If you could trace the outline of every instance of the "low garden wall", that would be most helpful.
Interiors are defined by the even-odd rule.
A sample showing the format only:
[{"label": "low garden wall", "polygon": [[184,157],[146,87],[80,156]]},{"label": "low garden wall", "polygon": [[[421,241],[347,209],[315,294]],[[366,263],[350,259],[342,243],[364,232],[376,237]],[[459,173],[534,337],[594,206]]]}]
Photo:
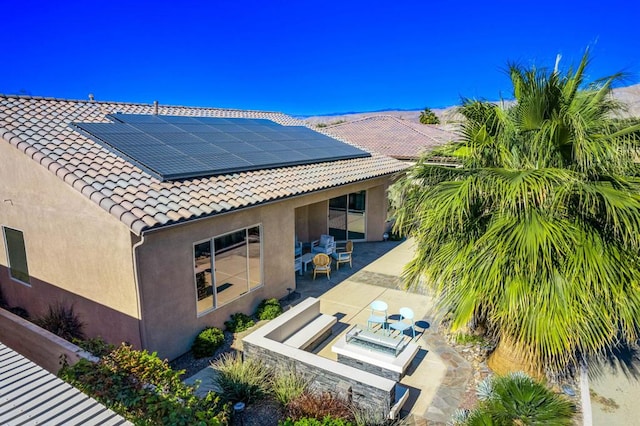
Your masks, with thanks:
[{"label": "low garden wall", "polygon": [[40,327],[0,307],[0,341],[4,344],[55,375],[61,367],[61,359],[66,357],[66,362],[71,366],[83,358],[94,361],[98,360],[94,356],[79,347]]},{"label": "low garden wall", "polygon": [[[243,339],[243,350],[245,358],[260,360],[272,368],[294,370],[312,381],[312,386],[317,390],[330,392],[350,399],[359,406],[375,413],[379,413],[386,418],[395,400],[395,382],[391,380],[366,372],[282,343],[287,336],[304,326],[304,321],[300,318],[307,318],[310,310],[319,313],[319,299],[309,298],[249,335]],[[278,336],[282,330],[290,330],[277,340],[265,336]]]}]

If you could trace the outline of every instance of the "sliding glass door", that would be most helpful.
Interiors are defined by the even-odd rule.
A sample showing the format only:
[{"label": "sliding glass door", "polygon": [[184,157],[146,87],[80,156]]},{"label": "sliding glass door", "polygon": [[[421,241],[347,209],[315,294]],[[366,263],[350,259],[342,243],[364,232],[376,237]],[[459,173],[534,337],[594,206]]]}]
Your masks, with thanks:
[{"label": "sliding glass door", "polygon": [[329,234],[333,236],[337,240],[366,240],[366,191],[361,191],[356,193],[352,193],[329,200]]}]

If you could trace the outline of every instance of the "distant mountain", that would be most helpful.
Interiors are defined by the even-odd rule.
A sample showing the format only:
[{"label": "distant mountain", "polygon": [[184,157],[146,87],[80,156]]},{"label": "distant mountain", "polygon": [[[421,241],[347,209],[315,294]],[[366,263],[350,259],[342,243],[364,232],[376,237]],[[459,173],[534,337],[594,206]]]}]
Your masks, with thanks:
[{"label": "distant mountain", "polygon": [[[419,116],[422,109],[411,110],[401,109],[390,109],[377,111],[361,112],[338,113],[306,117],[301,118],[306,122],[315,125],[320,123],[330,125],[338,122],[351,121],[367,117],[378,115],[387,115],[412,122],[419,123]],[[628,108],[624,116],[636,117],[640,117],[640,84],[614,89],[614,97],[626,104]],[[433,107],[432,110],[440,119],[443,124],[460,122],[460,117],[455,110],[455,106],[438,109]]]}]

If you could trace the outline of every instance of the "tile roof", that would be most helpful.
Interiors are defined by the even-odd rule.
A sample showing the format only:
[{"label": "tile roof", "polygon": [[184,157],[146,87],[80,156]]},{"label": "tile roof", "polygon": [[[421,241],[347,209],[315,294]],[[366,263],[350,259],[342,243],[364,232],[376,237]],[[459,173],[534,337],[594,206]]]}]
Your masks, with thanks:
[{"label": "tile roof", "polygon": [[366,149],[399,159],[417,159],[421,154],[458,138],[451,127],[432,125],[424,125],[404,120],[388,115],[375,115],[352,121],[331,126],[324,128],[325,132],[330,135],[348,140]]},{"label": "tile roof", "polygon": [[0,342],[0,407],[0,424],[7,425],[35,425],[39,424],[90,425],[116,426],[133,425],[122,417],[106,407],[14,351]]},{"label": "tile roof", "polygon": [[[398,172],[407,166],[394,159],[375,153],[371,157],[289,167],[285,167],[169,182],[162,182],[75,131],[68,124],[72,122],[109,122],[105,115],[119,112],[131,114],[154,114],[154,105],[0,95],[0,138],[4,139],[124,223],[137,235],[148,229],[211,215]],[[306,125],[301,121],[280,113],[224,109],[159,105],[156,112],[161,115],[257,118],[265,118],[283,125]]]}]

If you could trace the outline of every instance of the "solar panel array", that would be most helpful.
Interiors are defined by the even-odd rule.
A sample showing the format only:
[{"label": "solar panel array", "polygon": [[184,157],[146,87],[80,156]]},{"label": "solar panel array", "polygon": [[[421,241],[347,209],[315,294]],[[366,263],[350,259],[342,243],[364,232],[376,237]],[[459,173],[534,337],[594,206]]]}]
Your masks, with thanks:
[{"label": "solar panel array", "polygon": [[108,116],[113,123],[73,123],[72,127],[118,155],[137,165],[163,181],[203,177],[231,173],[364,157],[371,155],[367,152],[302,126],[284,126],[266,119],[197,117],[117,114]]}]

